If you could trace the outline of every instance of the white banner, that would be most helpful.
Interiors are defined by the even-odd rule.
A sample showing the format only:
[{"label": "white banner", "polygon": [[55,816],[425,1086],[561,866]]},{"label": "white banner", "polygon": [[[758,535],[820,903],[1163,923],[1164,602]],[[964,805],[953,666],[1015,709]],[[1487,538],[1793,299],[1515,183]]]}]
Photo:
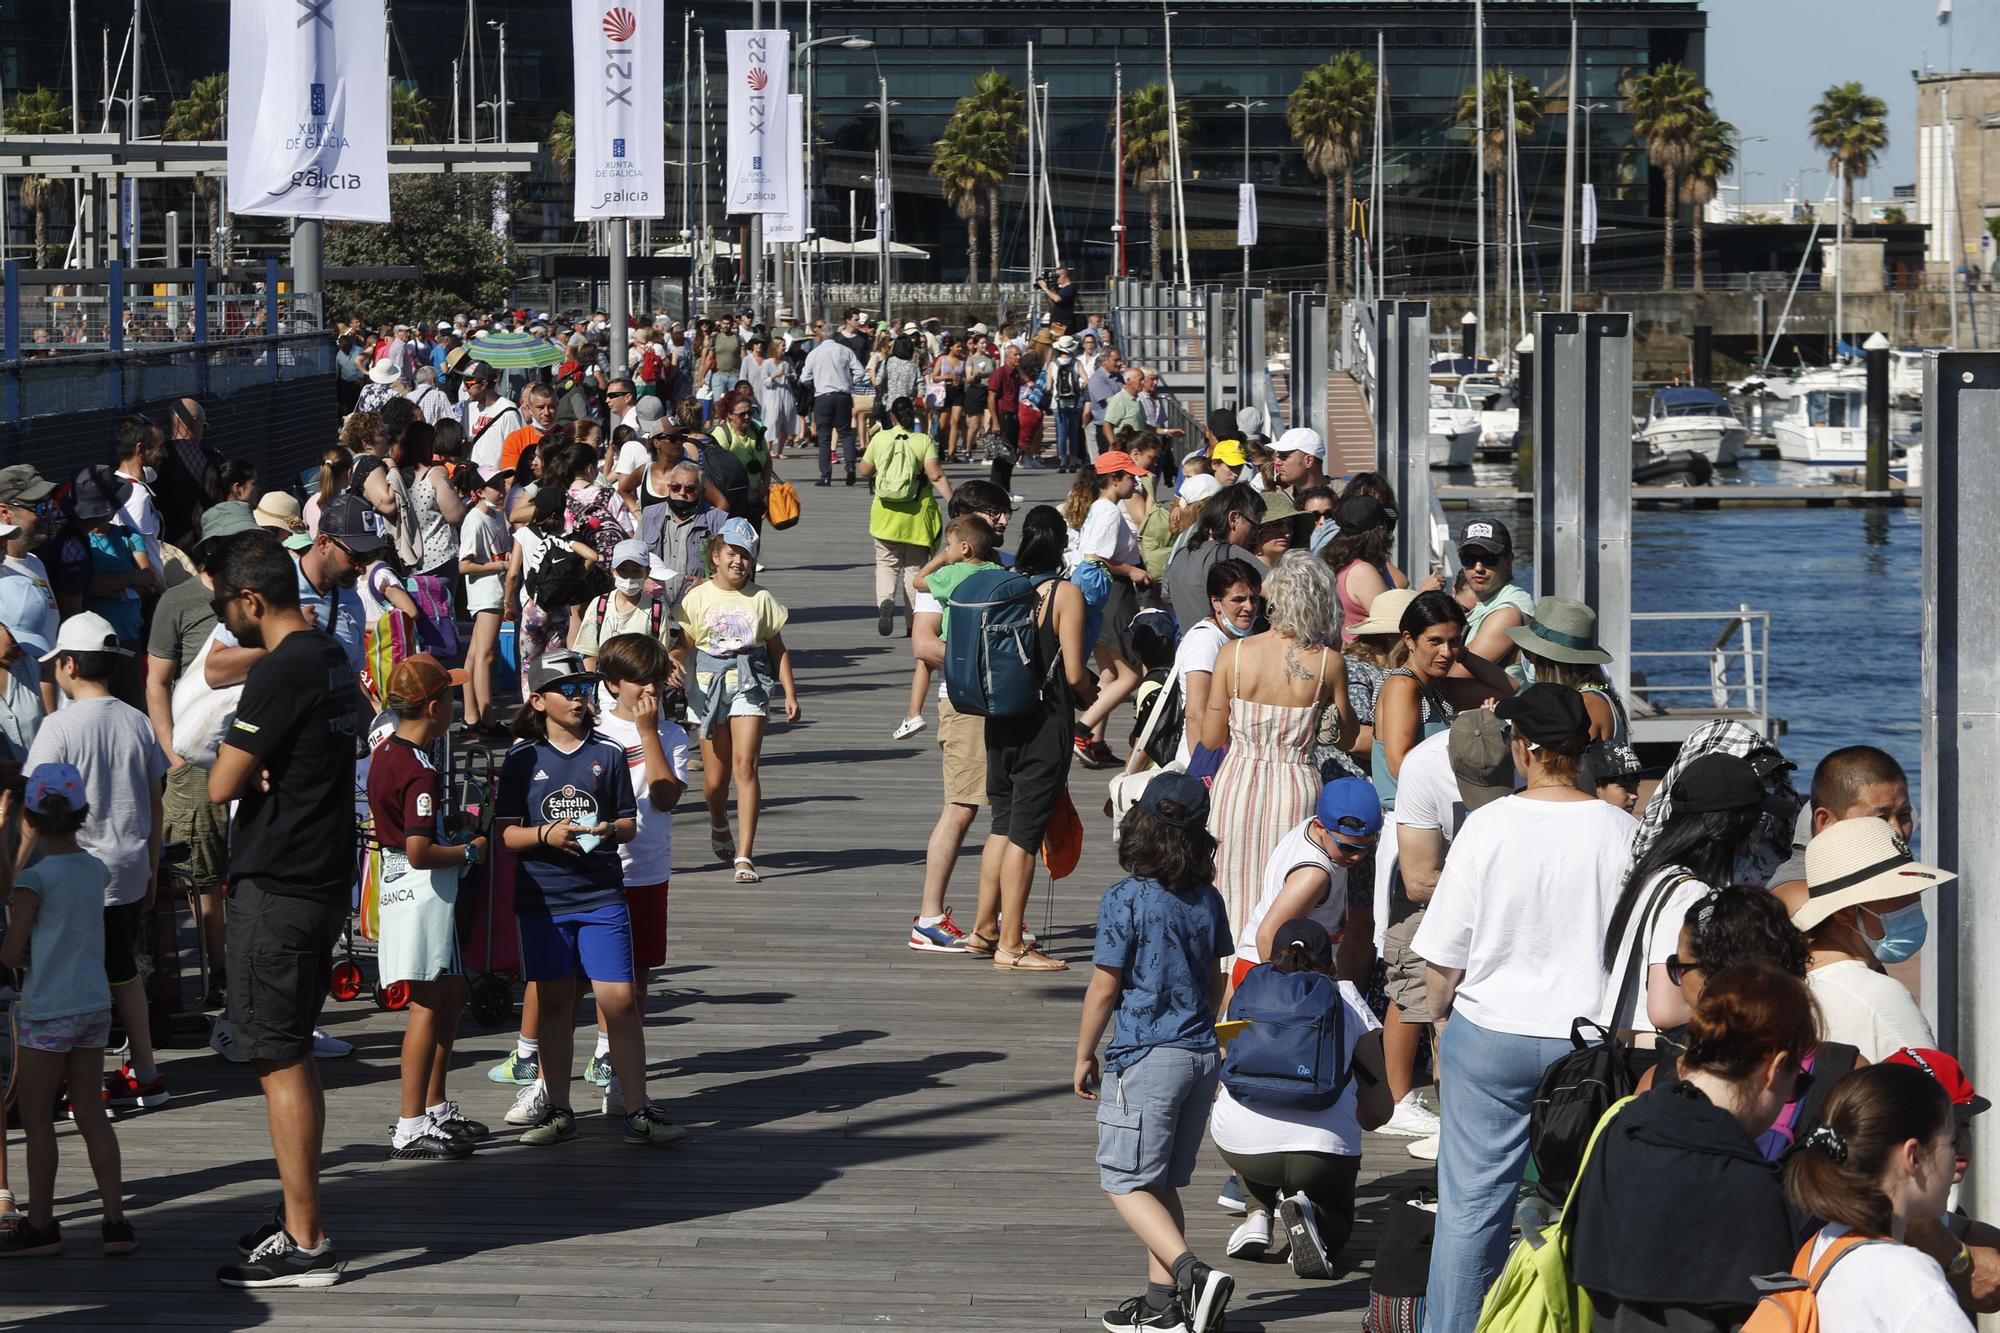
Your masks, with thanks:
[{"label": "white banner", "polygon": [[1239,247],[1251,247],[1258,243],[1258,218],[1255,185],[1246,181],[1239,184],[1237,231],[1237,243]]},{"label": "white banner", "polygon": [[1580,243],[1585,246],[1593,246],[1597,240],[1598,220],[1597,206],[1593,184],[1585,183],[1582,187],[1581,232]]},{"label": "white banner", "polygon": [[574,86],[574,217],[578,220],[665,217],[666,199],[662,90],[666,85],[664,0],[571,0]]},{"label": "white banner", "polygon": [[389,136],[384,0],[233,0],[230,10],[227,170],[230,209],[240,214],[389,222],[387,145]]},{"label": "white banner", "polygon": [[787,124],[782,153],[786,190],[792,205],[785,213],[767,215],[763,235],[767,246],[806,241],[806,212],[804,178],[804,98],[802,94],[789,94]]},{"label": "white banner", "polygon": [[788,138],[785,126],[789,33],[781,30],[734,30],[727,33],[728,126],[725,212],[732,214],[785,214],[791,209],[785,158]]}]

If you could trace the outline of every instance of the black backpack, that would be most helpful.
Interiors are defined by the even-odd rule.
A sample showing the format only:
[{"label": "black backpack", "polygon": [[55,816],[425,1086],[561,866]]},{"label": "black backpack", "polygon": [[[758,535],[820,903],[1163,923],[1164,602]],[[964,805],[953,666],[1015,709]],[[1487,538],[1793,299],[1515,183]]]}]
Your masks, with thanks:
[{"label": "black backpack", "polygon": [[1056,369],[1054,391],[1055,402],[1059,406],[1074,406],[1080,399],[1080,388],[1077,372],[1078,367],[1076,361],[1072,360],[1067,362],[1057,362]]},{"label": "black backpack", "polygon": [[553,538],[541,557],[528,572],[525,580],[529,595],[543,611],[554,611],[582,605],[610,590],[609,578],[601,581],[593,576],[597,569],[585,561],[570,545],[567,539]]}]

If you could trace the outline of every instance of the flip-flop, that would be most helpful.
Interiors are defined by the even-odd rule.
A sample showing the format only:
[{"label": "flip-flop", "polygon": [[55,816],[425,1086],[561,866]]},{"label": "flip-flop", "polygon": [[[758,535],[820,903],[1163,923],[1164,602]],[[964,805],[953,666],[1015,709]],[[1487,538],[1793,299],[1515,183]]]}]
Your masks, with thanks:
[{"label": "flip-flop", "polygon": [[998,936],[983,936],[975,931],[967,933],[961,943],[963,952],[974,956],[990,958],[996,953],[998,945]]},{"label": "flip-flop", "polygon": [[762,879],[750,857],[734,857],[734,880],[738,883],[756,883]]},{"label": "flip-flop", "polygon": [[1054,972],[1068,970],[1068,964],[1041,951],[1037,948],[1029,947],[1010,955],[1007,951],[996,948],[993,958],[993,965],[996,970],[1035,972]]}]

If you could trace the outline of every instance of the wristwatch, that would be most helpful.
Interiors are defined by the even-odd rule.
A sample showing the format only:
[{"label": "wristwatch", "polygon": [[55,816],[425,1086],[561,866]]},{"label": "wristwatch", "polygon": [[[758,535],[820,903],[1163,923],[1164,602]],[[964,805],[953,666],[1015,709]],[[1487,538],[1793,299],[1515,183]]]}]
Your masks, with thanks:
[{"label": "wristwatch", "polygon": [[1945,1271],[1949,1277],[1963,1277],[1970,1273],[1972,1266],[1971,1256],[1966,1245],[1961,1241],[1958,1245],[1957,1253],[1946,1266]]},{"label": "wristwatch", "polygon": [[478,854],[478,849],[475,843],[468,842],[463,848],[463,863],[467,868],[477,864]]}]

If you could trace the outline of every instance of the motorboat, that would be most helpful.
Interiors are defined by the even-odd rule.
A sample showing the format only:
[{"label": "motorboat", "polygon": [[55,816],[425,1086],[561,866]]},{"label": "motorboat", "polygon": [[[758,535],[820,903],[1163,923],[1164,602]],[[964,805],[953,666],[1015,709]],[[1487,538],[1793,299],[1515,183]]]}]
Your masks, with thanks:
[{"label": "motorboat", "polygon": [[1709,389],[1692,387],[1666,387],[1653,393],[1648,419],[1639,432],[1649,446],[1665,455],[1684,450],[1699,453],[1719,468],[1736,465],[1749,432],[1723,397]]},{"label": "motorboat", "polygon": [[1480,437],[1481,427],[1480,417],[1464,394],[1433,387],[1430,392],[1429,409],[1430,462],[1431,468],[1466,469],[1473,465]]},{"label": "motorboat", "polygon": [[1892,400],[1910,402],[1921,400],[1924,389],[1924,360],[1927,348],[1910,346],[1891,349],[1889,385]]},{"label": "motorboat", "polygon": [[1432,358],[1428,373],[1432,386],[1454,389],[1468,376],[1492,376],[1495,364],[1490,358],[1447,355]]},{"label": "motorboat", "polygon": [[1491,373],[1466,375],[1459,383],[1458,393],[1464,396],[1479,418],[1480,428],[1477,452],[1482,457],[1511,458],[1515,452],[1520,425],[1520,416],[1517,400],[1508,382]]},{"label": "motorboat", "polygon": [[1849,387],[1832,380],[1787,398],[1771,424],[1781,460],[1811,465],[1851,465],[1866,462],[1866,390],[1859,385]]},{"label": "motorboat", "polygon": [[1737,396],[1774,400],[1782,402],[1816,390],[1834,388],[1866,391],[1866,373],[1864,367],[1849,362],[1830,366],[1803,368],[1790,375],[1754,374],[1729,386],[1730,394]]}]

